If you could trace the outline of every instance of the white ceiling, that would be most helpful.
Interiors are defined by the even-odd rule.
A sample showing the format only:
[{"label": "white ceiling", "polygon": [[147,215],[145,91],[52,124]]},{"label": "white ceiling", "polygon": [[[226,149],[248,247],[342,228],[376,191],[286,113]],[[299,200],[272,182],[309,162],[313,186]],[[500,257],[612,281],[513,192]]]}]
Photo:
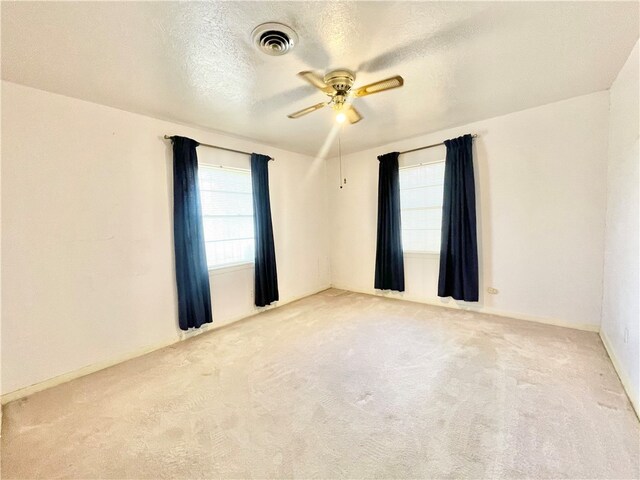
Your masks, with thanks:
[{"label": "white ceiling", "polygon": [[[160,118],[187,123],[250,138],[298,152],[317,154],[332,128],[332,113],[327,108],[297,120],[287,119],[286,114],[321,101],[326,97],[294,76],[298,71],[312,69],[320,72],[340,66],[357,71],[356,86],[400,73],[405,79],[405,87],[355,101],[365,120],[356,125],[343,127],[342,153],[365,149],[397,140],[608,88],[636,42],[639,29],[638,2],[359,2],[2,2],[2,78],[33,87]],[[298,46],[285,57],[269,57],[251,47],[250,33],[256,24],[275,20],[292,26],[301,37]]]}]

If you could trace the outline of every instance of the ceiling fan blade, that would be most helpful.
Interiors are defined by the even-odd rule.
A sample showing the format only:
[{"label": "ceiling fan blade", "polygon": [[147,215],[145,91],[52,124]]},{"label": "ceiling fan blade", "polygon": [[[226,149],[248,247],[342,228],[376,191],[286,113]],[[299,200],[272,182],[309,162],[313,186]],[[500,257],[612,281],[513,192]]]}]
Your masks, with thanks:
[{"label": "ceiling fan blade", "polygon": [[403,78],[400,76],[394,76],[359,88],[355,90],[354,96],[359,97],[377,93],[388,90],[396,88],[403,86],[404,82]]},{"label": "ceiling fan blade", "polygon": [[313,72],[311,71],[298,72],[298,76],[305,80],[313,86],[325,93],[330,94],[334,93],[334,89],[324,83],[323,79]]},{"label": "ceiling fan blade", "polygon": [[363,118],[361,114],[352,106],[348,106],[350,107],[345,110],[345,115],[350,124],[354,124],[358,122]]},{"label": "ceiling fan blade", "polygon": [[323,102],[312,106],[293,113],[288,115],[288,118],[295,119],[315,111],[322,108],[327,105],[327,102]]}]

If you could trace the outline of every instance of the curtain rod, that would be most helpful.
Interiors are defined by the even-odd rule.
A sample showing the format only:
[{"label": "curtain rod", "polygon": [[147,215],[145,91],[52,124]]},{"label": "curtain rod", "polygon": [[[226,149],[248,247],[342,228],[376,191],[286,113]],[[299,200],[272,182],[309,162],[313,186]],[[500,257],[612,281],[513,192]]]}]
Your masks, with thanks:
[{"label": "curtain rod", "polygon": [[[432,148],[437,146],[444,145],[444,142],[439,142],[441,143],[437,143],[425,146],[412,149],[400,152],[398,153],[400,154],[404,154],[413,152],[425,149]],[[477,138],[478,136],[477,134],[473,134],[471,138]]]},{"label": "curtain rod", "polygon": [[[238,150],[232,149],[225,147],[219,146],[203,143],[197,142],[199,143],[199,145],[217,149],[228,151],[236,153],[248,155],[252,155],[252,153]],[[164,139],[172,139],[172,136],[166,135],[164,135]],[[271,161],[275,161],[275,158],[271,157],[269,157],[270,162]]]}]

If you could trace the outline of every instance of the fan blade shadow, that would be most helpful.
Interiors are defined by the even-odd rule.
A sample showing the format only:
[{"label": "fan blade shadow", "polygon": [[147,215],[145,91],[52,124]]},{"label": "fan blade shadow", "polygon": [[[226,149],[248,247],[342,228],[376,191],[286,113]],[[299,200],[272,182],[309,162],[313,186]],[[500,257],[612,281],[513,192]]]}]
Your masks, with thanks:
[{"label": "fan blade shadow", "polygon": [[[433,54],[443,50],[452,48],[471,39],[486,31],[494,31],[497,26],[495,21],[485,15],[487,10],[481,12],[482,18],[477,14],[424,38],[413,41],[387,51],[364,62],[358,67],[358,71],[369,72],[373,73],[385,70],[411,60]],[[488,7],[487,9],[495,9],[495,7]]]},{"label": "fan blade shadow", "polygon": [[331,57],[329,53],[322,44],[322,41],[318,40],[311,32],[307,32],[307,37],[308,41],[300,44],[298,47],[293,50],[294,55],[305,64],[313,67],[308,70],[319,70],[324,71],[331,62]]},{"label": "fan blade shadow", "polygon": [[[278,93],[270,97],[258,101],[254,103],[253,108],[256,111],[264,111],[268,112],[275,109],[288,108],[294,103],[319,93],[310,86],[306,84],[302,85],[286,91]],[[318,99],[323,98],[318,94]]]}]

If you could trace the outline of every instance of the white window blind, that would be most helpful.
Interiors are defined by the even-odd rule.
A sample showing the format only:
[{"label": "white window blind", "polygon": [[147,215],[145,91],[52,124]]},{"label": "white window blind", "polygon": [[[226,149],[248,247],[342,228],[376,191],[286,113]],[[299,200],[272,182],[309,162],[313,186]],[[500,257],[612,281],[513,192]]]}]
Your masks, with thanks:
[{"label": "white window blind", "polygon": [[250,170],[199,165],[199,181],[207,261],[209,268],[246,262],[253,262],[255,245],[254,238],[252,192]]},{"label": "white window blind", "polygon": [[401,212],[402,241],[404,252],[440,253],[444,173],[444,161],[427,164],[400,168],[399,173]]}]

